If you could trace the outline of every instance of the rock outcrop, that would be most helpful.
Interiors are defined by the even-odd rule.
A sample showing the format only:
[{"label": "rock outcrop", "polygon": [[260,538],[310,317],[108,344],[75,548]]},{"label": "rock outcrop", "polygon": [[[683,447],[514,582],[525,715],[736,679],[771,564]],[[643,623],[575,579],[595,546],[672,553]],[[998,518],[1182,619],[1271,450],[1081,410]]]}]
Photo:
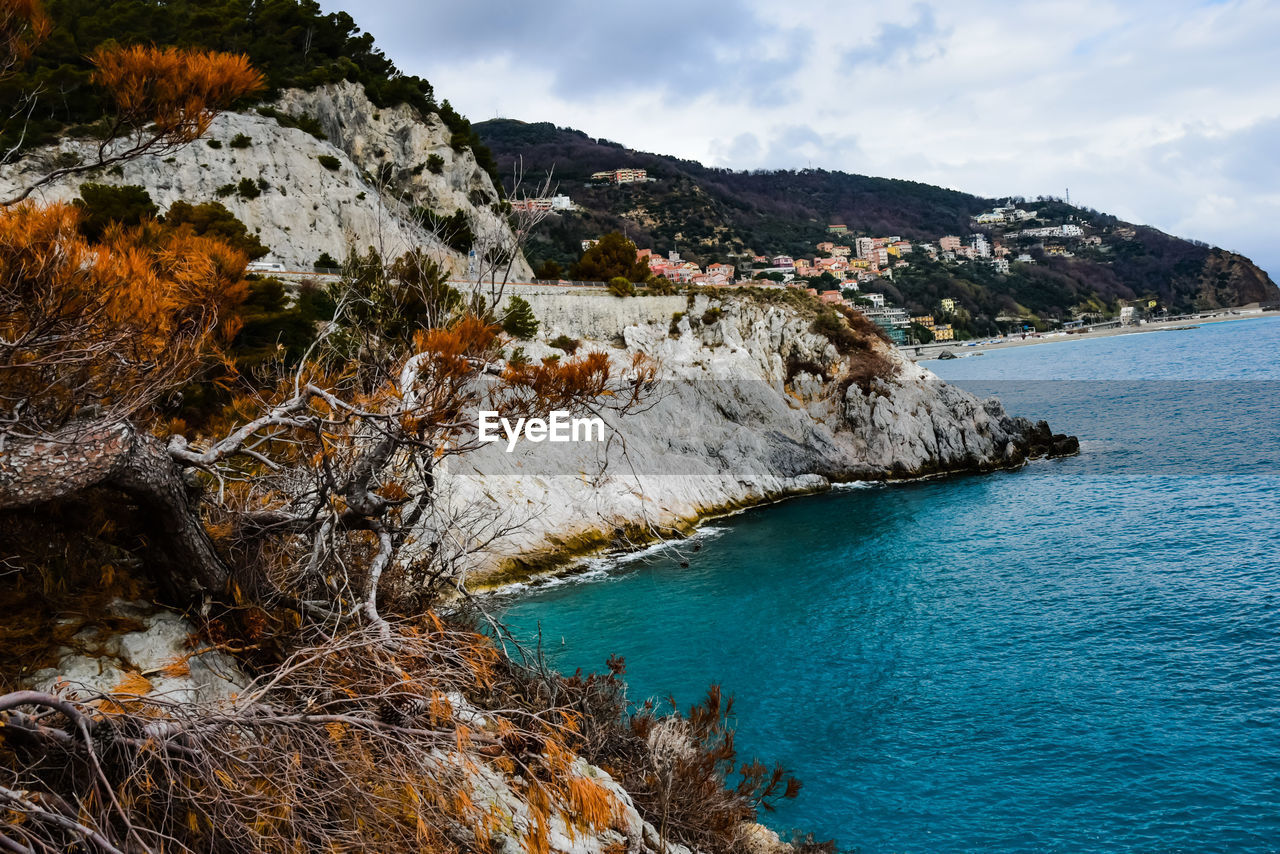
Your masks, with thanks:
[{"label": "rock outcrop", "polygon": [[[216,200],[227,206],[271,251],[269,258],[292,270],[310,270],[322,252],[341,260],[350,245],[377,248],[384,257],[394,257],[412,248],[425,247],[455,273],[465,272],[467,259],[441,242],[415,215],[416,206],[446,217],[462,210],[477,235],[499,235],[508,225],[491,207],[499,197],[490,179],[469,150],[455,151],[450,145],[450,132],[436,115],[423,116],[412,107],[376,108],[358,84],[344,82],[306,91],[286,90],[272,107],[283,115],[314,118],[324,129],[326,140],[255,111],[221,114],[203,139],[168,155],[142,157],[98,174],[72,176],[43,188],[36,196],[50,201],[75,199],[83,182],[143,186],[163,212],[178,199],[194,203]],[[8,197],[59,162],[89,159],[92,142],[66,138],[57,148],[44,149],[0,169],[0,196]],[[517,277],[530,275],[522,258],[515,269]],[[434,155],[439,172],[428,167]],[[242,180],[251,187],[247,193],[240,190]]]},{"label": "rock outcrop", "polygon": [[[719,296],[618,298],[604,295],[529,289],[524,294],[543,323],[542,339],[563,335],[583,339],[582,347],[604,350],[622,367],[638,352],[659,365],[659,376],[645,406],[618,419],[606,414],[608,443],[522,444],[509,453],[504,442],[485,446],[450,477],[456,506],[485,507],[484,513],[510,529],[481,556],[480,584],[499,583],[556,566],[565,556],[611,545],[627,546],[689,527],[702,517],[850,481],[897,479],[1018,467],[1031,458],[1076,453],[1075,439],[1053,434],[1048,425],[1008,415],[996,399],[981,401],[906,359],[877,338],[868,350],[844,357],[827,337],[812,330],[813,313],[740,293]],[[540,340],[520,343],[533,359],[561,353]]]},{"label": "rock outcrop", "polygon": [[69,695],[121,694],[159,697],[174,703],[209,703],[230,700],[250,682],[233,659],[221,651],[204,648],[193,626],[179,615],[145,602],[115,601],[99,616],[125,618],[138,622],[137,630],[114,634],[92,625],[84,627],[70,640],[73,645],[60,648],[55,665],[32,673],[24,681],[33,690]]}]

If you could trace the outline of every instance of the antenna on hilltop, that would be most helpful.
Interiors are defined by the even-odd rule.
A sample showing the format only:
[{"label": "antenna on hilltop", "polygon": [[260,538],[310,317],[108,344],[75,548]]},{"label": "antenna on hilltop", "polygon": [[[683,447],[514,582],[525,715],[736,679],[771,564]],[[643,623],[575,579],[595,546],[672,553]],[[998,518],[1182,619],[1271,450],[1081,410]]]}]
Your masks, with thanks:
[{"label": "antenna on hilltop", "polygon": [[1066,188],[1066,198],[1065,200],[1068,205],[1070,204],[1070,195],[1069,188],[1070,187]]}]

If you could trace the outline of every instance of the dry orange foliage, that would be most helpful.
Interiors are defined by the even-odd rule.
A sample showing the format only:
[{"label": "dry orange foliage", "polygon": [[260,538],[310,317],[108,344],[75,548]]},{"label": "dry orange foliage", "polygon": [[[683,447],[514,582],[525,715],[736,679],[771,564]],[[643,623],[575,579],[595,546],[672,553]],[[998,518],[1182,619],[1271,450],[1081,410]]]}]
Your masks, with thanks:
[{"label": "dry orange foliage", "polygon": [[46,38],[51,28],[51,23],[37,0],[0,0],[0,79],[8,75],[29,58],[37,45]]},{"label": "dry orange foliage", "polygon": [[218,110],[240,98],[263,88],[264,80],[243,55],[171,47],[165,48],[138,45],[129,47],[103,47],[94,52],[90,59],[96,67],[94,82],[110,91],[118,111],[117,119],[124,127],[141,128],[149,124],[172,145],[188,144],[204,133]]},{"label": "dry orange foliage", "polygon": [[130,695],[143,696],[151,692],[153,687],[149,680],[136,671],[128,671],[113,688],[111,693],[118,695]]},{"label": "dry orange foliage", "polygon": [[96,418],[132,416],[165,393],[188,381],[227,330],[220,328],[220,320],[245,296],[245,256],[214,239],[169,231],[152,225],[108,231],[100,244],[91,244],[78,232],[79,213],[69,205],[24,203],[0,209],[0,337],[11,343],[0,354],[0,401],[23,412],[23,427],[35,435],[53,432],[93,404]]}]

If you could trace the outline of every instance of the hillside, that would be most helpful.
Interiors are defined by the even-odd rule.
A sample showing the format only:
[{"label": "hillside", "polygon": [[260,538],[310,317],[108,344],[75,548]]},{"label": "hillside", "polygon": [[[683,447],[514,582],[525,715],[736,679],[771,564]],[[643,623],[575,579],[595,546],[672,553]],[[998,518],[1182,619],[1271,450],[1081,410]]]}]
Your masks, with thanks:
[{"label": "hillside", "polygon": [[[1266,273],[1241,256],[1049,198],[1019,205],[1037,217],[1018,224],[1017,229],[1079,224],[1089,242],[1062,248],[1014,235],[1015,229],[975,225],[972,219],[1000,202],[921,183],[822,170],[734,172],[668,156],[633,151],[618,144],[550,124],[498,119],[476,124],[475,130],[495,155],[500,173],[507,174],[518,157],[529,175],[553,171],[561,193],[569,195],[582,210],[549,218],[527,252],[534,267],[548,258],[564,266],[579,255],[581,241],[613,230],[624,231],[638,246],[665,253],[673,249],[698,263],[725,262],[742,266],[744,256],[781,254],[813,258],[816,244],[828,239],[826,226],[835,222],[849,227],[846,243],[858,236],[897,236],[912,242],[930,242],[951,234],[967,240],[976,232],[1009,245],[1013,257],[1026,253],[1034,263],[1014,263],[1006,274],[976,263],[938,263],[917,252],[906,266],[873,286],[914,314],[936,312],[941,298],[956,299],[965,334],[994,332],[996,317],[1016,317],[1041,327],[1086,312],[1114,315],[1122,302],[1137,302],[1173,313],[1279,299],[1280,292]],[[620,168],[647,169],[649,182],[620,185],[591,183],[592,173]]]},{"label": "hillside", "polygon": [[288,89],[309,89],[345,81],[360,84],[377,107],[408,105],[426,116],[434,114],[448,128],[450,145],[457,151],[471,148],[480,166],[498,183],[493,161],[467,121],[446,102],[437,102],[430,82],[401,72],[345,12],[325,14],[314,0],[48,0],[44,5],[53,27],[26,67],[0,81],[0,103],[18,103],[24,91],[57,91],[58,96],[38,98],[28,121],[25,109],[6,114],[0,121],[0,141],[6,149],[17,144],[27,148],[52,143],[61,135],[81,136],[91,134],[102,113],[101,92],[90,85],[92,51],[104,43],[173,45],[244,53],[269,83],[265,101]]}]

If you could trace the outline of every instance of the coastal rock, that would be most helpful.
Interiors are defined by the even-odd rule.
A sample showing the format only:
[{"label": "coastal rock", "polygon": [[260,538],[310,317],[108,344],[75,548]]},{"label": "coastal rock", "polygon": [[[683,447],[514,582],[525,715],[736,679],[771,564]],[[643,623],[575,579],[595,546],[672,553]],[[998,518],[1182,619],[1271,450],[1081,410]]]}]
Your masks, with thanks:
[{"label": "coastal rock", "polygon": [[[621,418],[604,417],[612,440],[605,448],[596,444],[487,446],[443,474],[455,511],[491,519],[503,533],[475,559],[481,585],[506,582],[555,567],[564,556],[600,548],[626,548],[688,530],[699,518],[793,495],[824,490],[839,482],[895,479],[1016,467],[1030,459],[1076,452],[1075,439],[1053,434],[1047,425],[1008,415],[997,399],[982,400],[943,381],[877,338],[868,353],[842,357],[830,340],[812,330],[812,314],[743,293],[722,296],[620,298],[599,294],[527,287],[521,292],[542,322],[545,339],[562,334],[582,339],[582,349],[605,351],[620,369],[638,352],[658,366],[659,378],[644,407]],[[533,359],[559,352],[533,340],[521,343]],[[868,358],[880,372],[862,383],[851,379]]]}]

